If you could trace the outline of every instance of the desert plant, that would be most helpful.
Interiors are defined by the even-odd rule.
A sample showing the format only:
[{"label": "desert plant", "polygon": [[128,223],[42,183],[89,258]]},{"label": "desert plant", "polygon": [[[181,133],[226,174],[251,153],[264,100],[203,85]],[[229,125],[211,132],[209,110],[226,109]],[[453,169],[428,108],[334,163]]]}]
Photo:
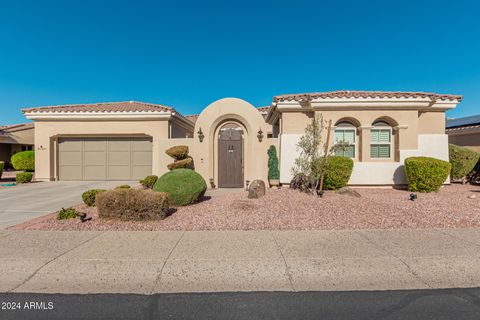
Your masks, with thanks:
[{"label": "desert plant", "polygon": [[452,179],[456,180],[460,180],[464,181],[465,177],[473,170],[480,157],[480,153],[474,151],[467,148],[458,146],[453,144],[449,144],[449,161],[452,165],[450,173]]},{"label": "desert plant", "polygon": [[5,165],[5,162],[4,161],[0,161],[0,180],[2,175]]},{"label": "desert plant", "polygon": [[194,164],[193,159],[192,157],[188,155],[189,150],[188,146],[175,146],[166,150],[165,153],[174,159],[174,162],[167,165],[167,168],[170,170],[180,169],[183,168],[190,169],[194,170]]},{"label": "desert plant", "polygon": [[349,180],[353,169],[354,163],[352,159],[347,157],[339,156],[329,156],[326,160],[326,167],[323,184],[324,189],[331,190],[336,190],[347,186]]},{"label": "desert plant", "polygon": [[92,189],[85,191],[82,195],[82,199],[85,204],[90,207],[92,207],[96,205],[96,199],[97,195],[101,193],[107,191],[103,189]]},{"label": "desert plant", "polygon": [[181,160],[177,160],[174,162],[167,165],[167,168],[170,170],[178,169],[182,168],[193,169],[193,158],[189,157],[186,158]]},{"label": "desert plant", "polygon": [[11,160],[13,166],[15,170],[30,171],[34,171],[35,169],[35,156],[34,151],[21,151],[23,152],[14,153],[16,154],[12,155]]},{"label": "desert plant", "polygon": [[59,220],[63,220],[75,218],[77,217],[77,210],[73,208],[66,208],[68,209],[62,208],[61,210],[57,212],[57,219]]},{"label": "desert plant", "polygon": [[272,180],[277,180],[280,178],[280,174],[278,166],[278,159],[276,149],[274,145],[271,145],[268,150],[268,158],[269,156],[268,163],[268,178]]},{"label": "desert plant", "polygon": [[410,191],[427,192],[438,191],[448,177],[451,169],[451,165],[449,162],[429,157],[411,157],[406,159],[405,160],[405,171],[408,182],[408,188]]},{"label": "desert plant", "polygon": [[114,188],[117,189],[129,189],[132,187],[129,185],[123,184],[125,185],[120,185]]},{"label": "desert plant", "polygon": [[17,184],[28,183],[32,181],[33,175],[31,172],[18,172],[16,175],[16,182]]},{"label": "desert plant", "polygon": [[176,160],[182,160],[188,157],[189,150],[188,146],[186,146],[180,145],[182,146],[174,146],[166,150],[165,153]]},{"label": "desert plant", "polygon": [[150,175],[148,176],[147,176],[143,179],[139,181],[142,186],[149,189],[152,189],[155,183],[158,179],[158,176],[154,175]]},{"label": "desert plant", "polygon": [[154,185],[153,190],[167,193],[169,195],[169,199],[172,204],[181,206],[190,204],[202,198],[207,188],[207,184],[201,175],[190,169],[177,169],[166,173],[160,177]]},{"label": "desert plant", "polygon": [[162,192],[154,192],[150,190],[132,189],[114,189],[97,194],[96,204],[99,216],[102,218],[115,218],[123,220],[145,220],[164,219],[168,213],[169,203],[167,194]]}]

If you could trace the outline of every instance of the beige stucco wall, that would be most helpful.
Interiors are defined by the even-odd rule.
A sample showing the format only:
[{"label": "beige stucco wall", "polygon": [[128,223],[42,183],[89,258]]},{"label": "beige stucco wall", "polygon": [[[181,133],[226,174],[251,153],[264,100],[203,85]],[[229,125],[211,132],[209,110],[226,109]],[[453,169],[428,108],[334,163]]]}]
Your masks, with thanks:
[{"label": "beige stucco wall", "polygon": [[441,112],[419,112],[418,129],[419,134],[441,134],[445,133],[445,128],[446,118],[444,112],[440,111]]},{"label": "beige stucco wall", "polygon": [[449,133],[448,138],[449,136],[449,143],[455,144],[461,146],[467,147],[475,151],[480,152],[480,128],[475,128],[471,129],[467,129],[459,130],[453,133]]},{"label": "beige stucco wall", "polygon": [[134,121],[47,121],[37,120],[35,124],[35,153],[36,179],[42,181],[55,180],[57,177],[57,168],[58,164],[57,155],[57,145],[58,137],[65,136],[110,136],[115,135],[136,136],[152,136],[152,173],[158,175],[163,172],[161,168],[165,165],[162,161],[160,156],[165,149],[161,142],[168,138],[168,120]]}]

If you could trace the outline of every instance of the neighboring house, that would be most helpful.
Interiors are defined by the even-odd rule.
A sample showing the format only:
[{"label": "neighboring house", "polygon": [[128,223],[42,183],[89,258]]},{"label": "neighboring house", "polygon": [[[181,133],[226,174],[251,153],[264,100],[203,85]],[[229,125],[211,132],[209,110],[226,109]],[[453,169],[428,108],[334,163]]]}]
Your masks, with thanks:
[{"label": "neighboring house", "polygon": [[471,148],[472,149],[480,152],[480,115],[475,115],[466,117],[453,119],[447,119],[446,126],[446,134],[448,135],[450,143]]},{"label": "neighboring house", "polygon": [[0,161],[5,161],[3,162],[9,163],[12,155],[19,151],[32,150],[34,143],[34,123],[23,123],[14,125],[0,126]]},{"label": "neighboring house", "polygon": [[258,179],[267,180],[267,150],[271,144],[277,147],[280,163],[281,183],[289,183],[292,177],[291,169],[298,152],[296,145],[314,114],[322,114],[324,119],[332,121],[332,144],[340,140],[348,141],[351,145],[341,154],[353,158],[356,163],[349,183],[353,185],[390,185],[406,183],[402,164],[406,157],[419,155],[448,160],[448,138],[445,132],[445,111],[454,108],[461,100],[462,96],[415,92],[334,91],[333,92],[275,96],[270,107],[256,108],[244,100],[233,98],[220,99],[207,106],[199,115],[183,116],[172,108],[161,105],[138,102],[123,102],[41,107],[22,110],[27,118],[35,121],[36,178],[40,180],[109,180],[138,179],[149,174],[161,175],[167,171],[166,165],[172,161],[163,151],[174,145],[188,145],[197,170],[210,185],[220,187],[244,187],[247,181]]}]

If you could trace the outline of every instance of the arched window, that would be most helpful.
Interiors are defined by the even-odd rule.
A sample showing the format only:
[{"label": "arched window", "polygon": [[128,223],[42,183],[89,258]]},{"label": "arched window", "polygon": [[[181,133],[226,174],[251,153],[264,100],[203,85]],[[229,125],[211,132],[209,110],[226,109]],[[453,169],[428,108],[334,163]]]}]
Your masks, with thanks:
[{"label": "arched window", "polygon": [[347,121],[342,121],[337,124],[336,123],[334,145],[343,144],[343,148],[338,148],[340,149],[335,150],[335,155],[343,156],[351,158],[355,158],[356,154],[355,155],[356,135],[356,127],[351,123]]},{"label": "arched window", "polygon": [[370,158],[375,159],[386,159],[391,158],[392,140],[392,128],[389,124],[384,121],[375,121],[372,126],[371,133]]}]

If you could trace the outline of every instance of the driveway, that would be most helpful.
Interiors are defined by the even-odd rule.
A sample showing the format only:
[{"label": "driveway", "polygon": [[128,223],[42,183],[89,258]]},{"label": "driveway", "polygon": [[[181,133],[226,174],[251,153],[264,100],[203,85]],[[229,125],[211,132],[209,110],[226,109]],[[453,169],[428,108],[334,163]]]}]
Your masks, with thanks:
[{"label": "driveway", "polygon": [[128,184],[133,185],[138,183],[135,181],[60,181],[56,182],[42,182],[22,185],[11,187],[0,188],[0,230],[46,214],[58,210],[63,207],[68,207],[81,202],[81,194],[88,189],[110,189],[122,184]]}]

